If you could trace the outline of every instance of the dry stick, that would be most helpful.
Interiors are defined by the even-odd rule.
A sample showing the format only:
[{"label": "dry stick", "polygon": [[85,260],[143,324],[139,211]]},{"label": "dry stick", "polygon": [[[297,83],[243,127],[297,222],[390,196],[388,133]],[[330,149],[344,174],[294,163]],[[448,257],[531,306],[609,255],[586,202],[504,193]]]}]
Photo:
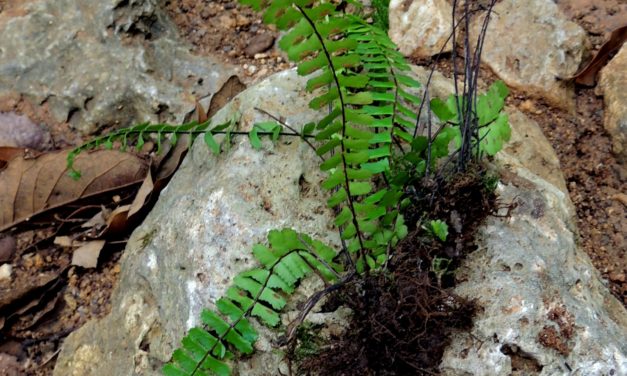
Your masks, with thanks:
[{"label": "dry stick", "polygon": [[[476,72],[474,79],[475,79],[475,86],[478,86],[477,82],[478,80],[480,66],[480,62],[482,51],[489,22],[493,9],[494,5],[496,4],[496,0],[492,0],[487,10],[486,16],[485,16],[480,34],[477,41],[477,46],[475,50]],[[481,142],[477,141],[477,160],[480,156],[480,143]],[[478,128],[477,128],[475,137],[478,141],[479,137]]]},{"label": "dry stick", "polygon": [[291,342],[294,338],[297,329],[302,323],[308,314],[320,300],[325,296],[337,290],[347,283],[353,279],[357,272],[353,271],[341,280],[337,283],[328,287],[323,290],[319,291],[310,297],[307,301],[304,306],[301,310],[297,318],[291,322],[288,326],[286,343]]},{"label": "dry stick", "polygon": [[[432,77],[435,71],[435,67],[439,60],[446,46],[451,39],[453,39],[453,52],[455,45],[455,33],[460,23],[455,24],[455,20],[453,16],[452,32],[449,35],[447,39],[441,48],[435,60],[432,65],[427,81],[424,87],[424,92],[419,108],[417,115],[416,124],[414,128],[414,132],[413,137],[416,138],[417,134],[422,132],[425,128],[420,124],[420,116],[422,112],[424,106],[427,93],[431,83]],[[420,129],[420,132],[417,130]],[[430,116],[430,114],[427,115]]]},{"label": "dry stick", "polygon": [[48,363],[60,353],[61,349],[62,348],[59,348],[52,354],[43,362],[37,367],[40,368],[44,366]]}]

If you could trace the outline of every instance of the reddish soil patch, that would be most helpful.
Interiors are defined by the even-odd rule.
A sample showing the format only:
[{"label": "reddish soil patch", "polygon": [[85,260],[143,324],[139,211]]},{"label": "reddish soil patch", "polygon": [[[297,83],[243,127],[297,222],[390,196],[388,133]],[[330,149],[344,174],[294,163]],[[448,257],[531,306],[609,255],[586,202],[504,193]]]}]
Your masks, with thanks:
[{"label": "reddish soil patch", "polygon": [[611,141],[603,126],[603,99],[596,96],[593,89],[577,89],[577,114],[570,114],[555,109],[539,101],[521,101],[518,107],[538,123],[553,146],[559,158],[571,198],[577,210],[577,223],[580,234],[582,248],[587,252],[595,266],[608,281],[611,291],[623,304],[627,306],[627,267],[625,235],[627,231],[626,203],[623,198],[627,172],[626,168],[618,163],[611,151]]}]

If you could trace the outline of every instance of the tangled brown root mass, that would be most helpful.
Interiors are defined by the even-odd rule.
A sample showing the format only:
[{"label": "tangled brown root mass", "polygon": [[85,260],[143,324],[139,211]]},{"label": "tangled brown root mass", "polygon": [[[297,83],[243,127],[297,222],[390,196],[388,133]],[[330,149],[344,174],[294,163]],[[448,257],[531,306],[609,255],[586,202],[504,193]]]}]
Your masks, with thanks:
[{"label": "tangled brown root mass", "polygon": [[[348,305],[354,313],[350,327],[342,337],[324,345],[314,354],[301,361],[296,374],[307,375],[424,375],[437,374],[437,369],[452,332],[456,330],[467,330],[471,328],[473,316],[477,308],[474,303],[452,293],[451,289],[455,283],[453,273],[447,272],[456,268],[464,257],[474,249],[474,236],[478,227],[485,217],[491,213],[495,205],[495,195],[486,187],[485,172],[476,170],[457,177],[450,182],[428,187],[418,187],[416,196],[423,199],[415,200],[405,215],[413,231],[396,249],[385,272],[373,273],[349,283],[329,299],[324,310],[333,310],[339,305]],[[444,219],[449,225],[449,235],[446,242],[437,241],[418,226],[423,213],[429,213],[430,219]],[[434,261],[440,258],[451,260],[447,270],[434,271]]]}]

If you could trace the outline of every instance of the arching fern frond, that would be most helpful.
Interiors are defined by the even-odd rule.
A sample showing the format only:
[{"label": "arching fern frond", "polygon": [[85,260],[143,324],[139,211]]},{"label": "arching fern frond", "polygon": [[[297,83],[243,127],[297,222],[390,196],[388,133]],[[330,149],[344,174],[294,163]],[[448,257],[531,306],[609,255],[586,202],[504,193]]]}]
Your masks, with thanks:
[{"label": "arching fern frond", "polygon": [[250,354],[258,335],[248,318],[254,315],[266,325],[272,327],[277,326],[280,321],[279,313],[286,304],[285,297],[293,293],[299,282],[314,272],[327,283],[336,282],[342,270],[341,266],[334,261],[337,255],[333,249],[321,242],[290,229],[269,231],[267,246],[259,244],[253,247],[253,254],[262,267],[252,269],[239,274],[233,279],[233,284],[215,304],[217,310],[204,310],[201,315],[202,327],[192,328],[182,341],[182,346],[173,353],[172,360],[162,369],[166,376],[186,376],[214,374],[221,375],[230,375],[230,369],[226,361],[237,353]]},{"label": "arching fern frond", "polygon": [[322,187],[333,192],[327,204],[339,212],[334,223],[339,227],[351,253],[358,254],[357,261],[358,271],[375,268],[384,262],[388,248],[405,235],[405,228],[398,213],[399,201],[402,195],[402,187],[389,184],[379,190],[373,182],[378,174],[387,180],[394,151],[393,144],[399,145],[412,141],[411,128],[415,127],[416,117],[410,107],[418,105],[420,100],[409,92],[411,88],[416,88],[420,85],[402,72],[410,68],[384,32],[354,16],[335,11],[335,6],[331,3],[300,0],[276,0],[265,2],[248,0],[243,1],[257,9],[267,5],[263,21],[290,29],[278,44],[298,66],[298,74],[312,76],[307,83],[307,89],[318,94],[310,103],[312,109],[330,108],[329,114],[317,124],[315,138],[322,144],[317,150],[318,155],[327,157],[321,168],[329,174]]}]

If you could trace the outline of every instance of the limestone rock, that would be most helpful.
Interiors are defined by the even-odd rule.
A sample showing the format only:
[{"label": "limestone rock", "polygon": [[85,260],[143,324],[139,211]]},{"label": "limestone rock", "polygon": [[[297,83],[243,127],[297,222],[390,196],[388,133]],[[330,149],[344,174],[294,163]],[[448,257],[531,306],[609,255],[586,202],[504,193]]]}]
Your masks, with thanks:
[{"label": "limestone rock", "polygon": [[442,52],[448,52],[452,50],[452,42],[448,40],[452,29],[452,6],[445,0],[391,0],[389,6],[389,36],[397,45],[403,55],[419,58],[427,58]]},{"label": "limestone rock", "polygon": [[478,250],[470,254],[456,275],[464,282],[456,287],[456,293],[475,300],[481,308],[470,333],[458,333],[446,351],[440,367],[444,375],[503,375],[522,374],[549,375],[596,375],[627,374],[627,311],[607,290],[585,252],[578,247],[573,206],[568,197],[555,155],[537,125],[519,112],[509,112],[513,130],[512,140],[496,159],[503,169],[503,179],[497,190],[500,203],[515,203],[515,208],[504,218],[490,217],[479,231]]},{"label": "limestone rock", "polygon": [[69,122],[70,126],[86,134],[101,128],[119,125],[128,126],[135,122],[158,121],[181,122],[185,114],[194,109],[195,98],[206,98],[218,90],[232,71],[210,58],[193,56],[178,36],[175,27],[160,8],[158,0],[121,0],[78,2],[74,0],[36,0],[12,4],[10,10],[0,13],[0,98],[21,97],[34,104],[48,109],[54,121],[58,123]]},{"label": "limestone rock", "polygon": [[[497,157],[501,164],[511,168],[521,168],[532,172],[560,191],[555,192],[570,216],[575,217],[575,210],[570,199],[558,157],[537,123],[514,108],[507,108],[512,133],[510,140],[501,153]],[[519,170],[516,174],[524,174],[524,170]]]},{"label": "limestone rock", "polygon": [[[493,71],[510,86],[523,90],[533,95],[544,97],[556,106],[566,109],[574,109],[574,93],[572,85],[559,80],[573,75],[577,70],[582,60],[587,40],[583,28],[565,18],[553,0],[531,0],[527,1],[503,0],[495,6],[487,31],[483,49],[482,61],[488,64]],[[474,41],[481,28],[483,16],[474,21],[471,30],[471,37]]]},{"label": "limestone rock", "polygon": [[[216,158],[199,138],[170,184],[163,192],[157,204],[141,226],[136,229],[128,243],[122,260],[120,282],[114,293],[111,313],[101,321],[90,322],[67,338],[55,369],[55,375],[155,375],[179,343],[186,330],[199,323],[199,312],[220,297],[237,273],[252,265],[251,246],[259,242],[265,242],[268,230],[290,226],[337,247],[340,238],[330,225],[333,215],[326,207],[325,197],[319,187],[323,176],[319,169],[319,160],[314,151],[298,139],[284,139],[273,146],[267,141],[264,151],[253,151],[246,137],[238,137],[230,151]],[[297,77],[294,70],[278,74],[242,93],[216,115],[216,123],[229,118],[238,113],[242,130],[250,129],[253,123],[268,120],[256,107],[284,117],[287,124],[297,127],[321,116],[306,106],[309,97],[302,94],[306,80]],[[240,375],[266,375],[287,374],[282,358],[268,341],[278,335],[260,327],[262,337],[257,344],[258,350],[253,358],[238,364]],[[305,294],[320,286],[307,284]]]},{"label": "limestone rock", "polygon": [[599,82],[599,87],[604,96],[605,112],[604,124],[605,128],[612,138],[612,146],[615,153],[623,163],[627,162],[627,93],[625,88],[627,88],[627,43],[620,50],[606,66],[602,69]]}]

